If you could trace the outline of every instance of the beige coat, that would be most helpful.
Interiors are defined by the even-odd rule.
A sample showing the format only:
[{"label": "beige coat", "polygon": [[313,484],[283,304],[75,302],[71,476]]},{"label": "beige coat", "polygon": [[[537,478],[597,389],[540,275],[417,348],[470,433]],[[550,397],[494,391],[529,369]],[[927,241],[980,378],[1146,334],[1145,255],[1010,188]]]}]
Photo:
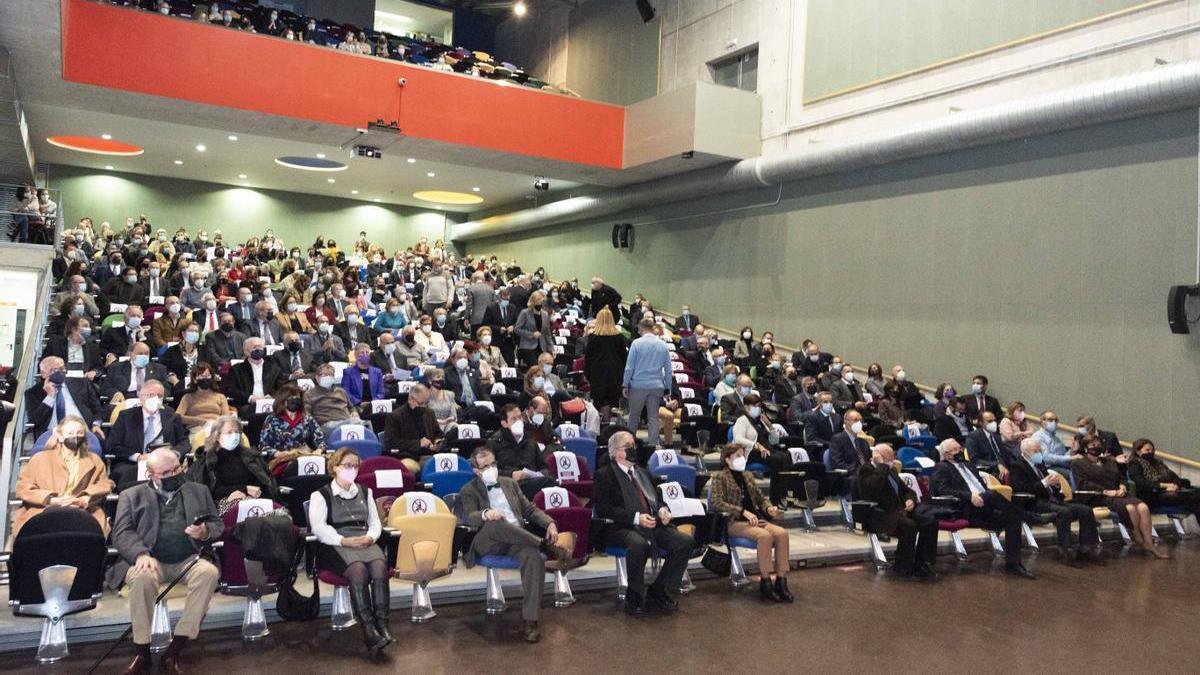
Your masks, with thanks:
[{"label": "beige coat", "polygon": [[[20,471],[14,494],[23,503],[15,512],[11,532],[14,537],[25,522],[45,509],[50,496],[62,496],[68,479],[68,473],[57,446],[35,453]],[[79,477],[72,495],[87,497],[88,503],[87,511],[97,520],[103,532],[108,533],[107,519],[103,509],[104,498],[113,490],[113,484],[107,475],[106,468],[101,457],[89,450],[80,458]]]}]

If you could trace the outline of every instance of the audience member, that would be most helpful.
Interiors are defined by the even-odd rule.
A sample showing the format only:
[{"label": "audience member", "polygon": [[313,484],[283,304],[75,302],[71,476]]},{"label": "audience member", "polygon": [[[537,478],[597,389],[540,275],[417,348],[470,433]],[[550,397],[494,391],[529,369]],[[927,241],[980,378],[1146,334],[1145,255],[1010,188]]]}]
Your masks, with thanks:
[{"label": "audience member", "polygon": [[729,536],[755,540],[760,574],[759,585],[761,599],[777,602],[793,602],[794,598],[788,589],[787,576],[789,569],[789,538],[787,530],[769,521],[780,518],[781,509],[763,497],[753,478],[746,473],[747,452],[744,446],[735,442],[721,447],[722,470],[712,476],[710,484],[712,509],[730,518],[727,530]]}]

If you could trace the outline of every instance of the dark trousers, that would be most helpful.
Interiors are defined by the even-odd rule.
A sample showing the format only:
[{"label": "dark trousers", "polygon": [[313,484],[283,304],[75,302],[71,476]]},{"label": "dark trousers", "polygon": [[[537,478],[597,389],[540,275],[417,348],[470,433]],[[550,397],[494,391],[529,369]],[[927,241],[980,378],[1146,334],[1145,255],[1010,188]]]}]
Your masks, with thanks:
[{"label": "dark trousers", "polygon": [[769,499],[772,504],[781,505],[792,483],[793,476],[784,476],[780,473],[794,470],[790,453],[785,450],[777,449],[772,449],[770,454],[766,459],[754,451],[749,457],[749,461],[765,463],[771,470],[769,493]]},{"label": "dark trousers", "polygon": [[905,573],[923,566],[932,567],[936,559],[938,539],[937,518],[925,509],[925,504],[917,506],[912,512],[899,514],[895,534],[898,540],[895,569],[899,572]]},{"label": "dark trousers", "polygon": [[1200,519],[1200,492],[1193,490],[1173,493],[1163,492],[1149,496],[1143,499],[1150,508],[1167,507],[1178,507],[1186,509]]},{"label": "dark trousers", "polygon": [[504,555],[516,557],[519,561],[523,592],[522,613],[523,618],[528,621],[537,621],[539,616],[545,578],[545,563],[540,554],[540,547],[542,540],[539,536],[505,520],[486,521],[476,534],[472,543],[472,549],[476,556],[491,555]]},{"label": "dark trousers", "polygon": [[999,493],[989,490],[981,494],[984,503],[980,509],[970,505],[967,516],[970,525],[994,531],[1002,530],[1004,534],[1003,544],[1006,556],[1006,564],[1011,567],[1021,564],[1022,519],[1021,512]]},{"label": "dark trousers", "polygon": [[[672,527],[659,526],[654,528],[621,529],[609,537],[610,544],[625,548],[628,579],[628,592],[640,598],[645,598],[645,564],[651,554],[658,555],[660,549],[665,552],[662,565],[654,585],[669,595],[677,594],[693,545],[693,539]],[[658,550],[651,551],[652,543]]]},{"label": "dark trousers", "polygon": [[1088,547],[1096,547],[1099,543],[1098,528],[1092,507],[1073,503],[1053,502],[1046,500],[1038,500],[1036,510],[1041,513],[1052,513],[1055,517],[1055,522],[1060,550],[1066,551],[1070,546],[1071,532],[1071,522],[1078,521],[1080,525],[1079,543],[1081,548]]}]

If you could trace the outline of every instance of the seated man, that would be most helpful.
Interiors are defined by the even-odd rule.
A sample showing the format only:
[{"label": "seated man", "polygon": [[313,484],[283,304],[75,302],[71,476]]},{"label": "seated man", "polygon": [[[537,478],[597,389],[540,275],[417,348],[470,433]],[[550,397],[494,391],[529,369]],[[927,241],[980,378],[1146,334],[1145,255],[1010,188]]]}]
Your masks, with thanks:
[{"label": "seated man", "polygon": [[304,407],[321,427],[326,437],[336,428],[347,423],[362,423],[357,410],[352,404],[345,390],[336,379],[334,367],[326,362],[317,368],[314,386],[304,393]]},{"label": "seated man", "polygon": [[400,338],[396,343],[396,359],[400,367],[404,369],[410,369],[424,363],[426,359],[426,355],[416,343],[416,327],[412,324],[408,324],[400,332]]},{"label": "seated man", "polygon": [[844,417],[842,430],[831,438],[829,446],[833,468],[846,470],[852,483],[857,480],[859,469],[870,461],[870,449],[866,441],[859,436],[863,428],[861,415],[855,410],[849,410]]},{"label": "seated man", "polygon": [[1002,479],[1007,476],[1009,459],[1004,450],[998,431],[998,425],[994,414],[986,411],[982,413],[980,422],[976,427],[966,438],[966,447],[967,455],[975,466],[991,473],[998,473]]},{"label": "seated man", "polygon": [[818,406],[816,395],[816,386],[815,379],[809,376],[800,378],[800,385],[796,394],[787,403],[786,418],[787,424],[796,427],[805,424],[810,413],[816,410]]},{"label": "seated man", "polygon": [[120,394],[126,397],[136,394],[147,380],[155,380],[168,383],[172,388],[179,383],[178,377],[161,364],[150,361],[150,350],[146,342],[134,342],[131,347],[126,361],[113,363],[106,370],[106,376],[101,384],[100,395],[110,400]]},{"label": "seated man", "polygon": [[1051,410],[1045,410],[1040,417],[1041,427],[1032,437],[1040,443],[1040,461],[1048,469],[1053,468],[1069,470],[1073,459],[1071,451],[1058,437],[1058,415]]},{"label": "seated man", "polygon": [[572,552],[556,545],[558,530],[553,520],[531,502],[510,478],[500,475],[493,452],[484,445],[474,451],[471,460],[476,477],[460,490],[460,499],[468,525],[478,529],[464,560],[467,567],[472,567],[480,557],[491,554],[517,557],[520,561],[523,593],[522,614],[524,622],[521,636],[526,642],[535,643],[541,638],[538,624],[542,594],[545,583],[545,565],[541,553],[565,566],[570,564]]},{"label": "seated man", "polygon": [[349,303],[344,309],[345,320],[337,325],[334,329],[334,334],[340,338],[347,350],[360,343],[367,343],[372,349],[376,341],[375,336],[369,327],[362,322],[358,306]]},{"label": "seated man", "polygon": [[863,398],[861,389],[855,379],[853,366],[844,363],[840,373],[840,377],[830,382],[829,389],[832,395],[835,409],[844,414],[851,409],[861,412],[867,410],[867,405]]},{"label": "seated man", "polygon": [[386,440],[385,449],[389,454],[400,458],[414,475],[419,475],[421,462],[426,458],[441,451],[443,434],[434,412],[427,407],[431,392],[425,385],[417,384],[412,387],[405,405],[396,407],[386,418],[385,435]]},{"label": "seated man", "polygon": [[309,377],[313,367],[312,356],[304,350],[302,341],[298,332],[293,330],[284,333],[283,338],[284,349],[276,352],[272,357],[281,372],[285,373],[287,380],[292,382]]},{"label": "seated man", "polygon": [[227,373],[232,360],[243,358],[244,346],[247,336],[235,328],[236,324],[234,315],[222,311],[219,315],[219,330],[207,333],[204,339],[204,359],[218,368],[218,372]]},{"label": "seated man", "polygon": [[376,349],[371,354],[370,364],[382,372],[385,385],[391,393],[396,392],[394,371],[407,369],[405,359],[397,353],[397,346],[395,338],[390,332],[385,332],[379,335]]},{"label": "seated man", "polygon": [[287,382],[286,377],[273,360],[268,360],[262,338],[250,337],[243,342],[243,353],[245,360],[230,369],[226,392],[232,405],[240,406],[239,414],[244,420],[255,413],[254,405],[259,399],[270,398],[278,388]]},{"label": "seated man", "polygon": [[103,286],[102,295],[112,304],[141,305],[145,297],[145,292],[143,288],[138,282],[138,270],[130,265],[124,268],[121,276],[112,278]]},{"label": "seated man", "polygon": [[[524,414],[525,428],[526,435],[531,437],[537,443],[545,447],[543,452],[553,452],[562,449],[560,440],[555,433],[552,409],[547,399],[541,396],[536,396],[531,398]],[[594,471],[596,467],[589,467]]]},{"label": "seated man", "polygon": [[146,340],[146,330],[142,327],[143,313],[141,307],[134,305],[129,305],[124,312],[124,324],[121,328],[114,326],[104,331],[100,342],[101,352],[106,360],[106,365],[121,356],[128,354],[132,344]]},{"label": "seated man", "polygon": [[1006,555],[1006,573],[1029,579],[1036,579],[1035,575],[1024,567],[1021,560],[1021,533],[1022,513],[998,492],[986,489],[984,480],[976,467],[963,458],[961,445],[953,439],[946,439],[937,446],[942,461],[936,465],[931,478],[930,492],[935,496],[948,496],[956,498],[955,517],[967,519],[972,526],[991,530],[1000,529],[1004,530],[1004,547]]},{"label": "seated man", "polygon": [[753,382],[748,375],[738,375],[735,391],[723,396],[719,402],[720,420],[732,424],[744,413],[743,399],[753,391]]},{"label": "seated man", "polygon": [[556,481],[551,478],[542,452],[533,436],[525,428],[525,423],[520,409],[516,404],[508,403],[498,413],[501,428],[488,439],[487,444],[494,454],[501,474],[516,481],[526,496],[531,499],[543,488],[554,486]]},{"label": "seated man", "polygon": [[85,378],[67,378],[65,362],[57,356],[46,356],[40,361],[39,370],[42,380],[26,390],[25,399],[28,421],[33,424],[34,437],[38,438],[48,429],[57,426],[62,419],[69,415],[75,415],[81,417],[94,434],[103,439],[100,415],[102,408],[95,386]]},{"label": "seated man", "polygon": [[[595,473],[595,494],[593,502],[597,517],[613,521],[601,527],[599,535],[604,546],[618,546],[625,549],[628,579],[625,608],[627,614],[640,615],[646,613],[645,604],[647,600],[664,612],[674,611],[679,606],[673,596],[679,588],[694,541],[671,525],[671,511],[659,501],[657,491],[648,473],[631,460],[635,446],[634,436],[625,430],[613,433],[608,442],[610,463]],[[645,587],[645,564],[652,551],[651,546],[665,551],[658,576],[649,589]]]},{"label": "seated man", "polygon": [[895,453],[889,444],[880,444],[871,448],[871,461],[859,469],[857,498],[873,502],[882,513],[880,520],[873,524],[878,533],[899,538],[893,570],[897,575],[934,580],[939,576],[934,569],[938,540],[938,526],[936,517],[930,513],[926,504],[919,503],[919,498],[894,472]]},{"label": "seated man", "polygon": [[255,304],[255,315],[248,325],[249,330],[248,334],[260,338],[267,345],[274,346],[282,343],[282,330],[275,316],[275,307],[270,301],[261,300]]},{"label": "seated man", "polygon": [[805,418],[805,425],[806,441],[816,441],[828,444],[834,435],[838,434],[843,427],[843,421],[840,415],[835,411],[832,399],[832,395],[828,392],[821,392],[816,395],[816,406]]},{"label": "seated man", "polygon": [[180,654],[187,641],[196,638],[219,579],[218,569],[211,561],[202,558],[189,568],[195,556],[201,555],[201,543],[219,538],[224,527],[210,493],[204,485],[185,482],[178,456],[173,450],[163,448],[152,451],[146,460],[148,481],[120,494],[112,529],[111,540],[120,557],[109,571],[110,578],[129,584],[129,601],[135,656],[125,673],[142,673],[151,671],[150,641],[155,602],[161,584],[171,581],[187,570],[180,583],[188,590],[181,617],[174,627],[172,640],[162,658],[161,669],[168,673],[179,673]]},{"label": "seated man", "polygon": [[170,296],[165,299],[164,307],[165,311],[152,321],[150,335],[151,346],[157,349],[171,342],[178,342],[181,329],[190,319],[191,311],[184,311],[178,297]]},{"label": "seated man", "polygon": [[[1036,513],[1052,513],[1057,530],[1061,560],[1071,566],[1084,562],[1102,564],[1097,524],[1092,507],[1083,504],[1064,502],[1059,489],[1061,478],[1060,474],[1047,472],[1033,462],[1035,455],[1041,451],[1041,444],[1034,438],[1025,438],[1020,443],[1021,459],[1010,462],[1009,481],[1015,494],[1029,494],[1035,498],[1035,502],[1027,508]],[[1071,532],[1071,522],[1079,522],[1079,549],[1073,557],[1070,552]]]},{"label": "seated man", "polygon": [[316,316],[315,326],[316,331],[310,343],[310,355],[313,363],[318,365],[333,362],[344,362],[348,358],[346,345],[338,335],[334,334],[334,327],[325,314],[319,312]]},{"label": "seated man", "polygon": [[925,397],[912,381],[908,380],[906,371],[902,365],[897,364],[892,367],[892,377],[896,387],[896,397],[904,411],[914,411],[921,410]]},{"label": "seated man", "polygon": [[117,456],[109,473],[120,491],[137,481],[137,463],[151,448],[161,445],[168,445],[181,455],[189,450],[189,435],[179,416],[171,408],[163,406],[164,388],[161,382],[152,379],[147,381],[137,394],[140,404],[120,412],[107,437],[105,448],[107,453]]},{"label": "seated man", "polygon": [[445,387],[454,394],[456,400],[466,411],[470,411],[477,401],[490,401],[490,391],[480,382],[480,374],[477,368],[471,366],[469,355],[465,349],[460,348],[453,351],[445,369]]}]

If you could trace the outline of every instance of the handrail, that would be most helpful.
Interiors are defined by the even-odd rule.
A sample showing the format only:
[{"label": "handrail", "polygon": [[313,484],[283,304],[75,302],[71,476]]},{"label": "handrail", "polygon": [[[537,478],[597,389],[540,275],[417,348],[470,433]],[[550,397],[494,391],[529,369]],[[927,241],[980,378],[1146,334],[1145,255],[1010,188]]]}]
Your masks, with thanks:
[{"label": "handrail", "polygon": [[[1156,456],[1200,471],[1200,461],[1193,460],[1166,452],[1156,450]],[[707,322],[700,322],[705,326],[714,330],[728,338],[738,339],[738,332]],[[784,354],[789,356],[799,348],[775,341],[773,345]],[[936,395],[936,387],[912,381],[917,388],[924,393]],[[673,319],[678,318],[679,315],[655,308],[653,312]],[[1077,433],[1078,427],[1059,423],[1060,428],[1073,434]],[[1118,438],[1120,446],[1128,449],[1132,449],[1132,442]],[[865,370],[860,365],[846,361],[850,365],[856,368]],[[883,376],[890,379],[890,375]]]}]

